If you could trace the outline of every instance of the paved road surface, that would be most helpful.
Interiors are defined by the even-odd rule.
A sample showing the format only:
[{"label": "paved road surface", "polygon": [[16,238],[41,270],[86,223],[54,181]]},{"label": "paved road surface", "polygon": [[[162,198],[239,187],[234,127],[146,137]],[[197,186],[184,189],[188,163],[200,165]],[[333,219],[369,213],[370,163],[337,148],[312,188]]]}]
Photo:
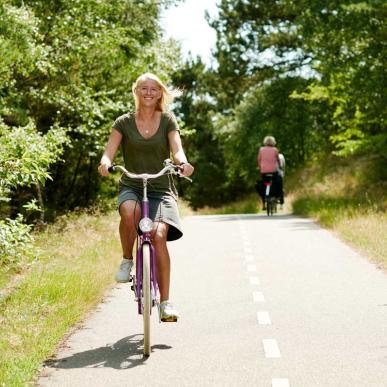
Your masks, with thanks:
[{"label": "paved road surface", "polygon": [[154,318],[152,356],[147,359],[142,356],[141,319],[135,314],[135,304],[126,284],[114,287],[84,326],[69,338],[67,345],[44,370],[38,382],[40,386],[179,386],[346,387],[387,387],[387,276],[332,235],[308,220],[286,215],[278,215],[270,219],[264,215],[188,217],[184,221],[185,238],[169,244],[173,257],[172,290],[173,299],[183,316],[178,324],[159,324]]}]

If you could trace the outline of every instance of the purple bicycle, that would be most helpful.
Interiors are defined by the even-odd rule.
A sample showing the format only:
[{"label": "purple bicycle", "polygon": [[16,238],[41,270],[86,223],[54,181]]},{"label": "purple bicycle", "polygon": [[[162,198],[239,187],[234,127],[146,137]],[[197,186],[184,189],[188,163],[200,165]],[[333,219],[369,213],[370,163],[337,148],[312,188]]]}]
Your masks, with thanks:
[{"label": "purple bicycle", "polygon": [[[151,351],[150,338],[150,320],[152,307],[157,306],[160,322],[160,299],[156,273],[156,257],[151,235],[153,228],[153,222],[149,214],[149,203],[147,195],[147,190],[148,180],[157,178],[165,174],[172,174],[179,175],[181,167],[172,163],[170,159],[164,160],[164,167],[158,174],[135,174],[128,171],[123,166],[115,165],[110,167],[109,172],[120,171],[131,178],[143,180],[143,198],[141,202],[141,218],[138,226],[142,233],[138,235],[136,259],[136,273],[130,277],[133,282],[132,289],[135,295],[135,300],[138,305],[138,313],[143,315],[144,343],[143,352],[145,356],[149,356]],[[186,177],[185,178],[191,181],[192,180]]]}]

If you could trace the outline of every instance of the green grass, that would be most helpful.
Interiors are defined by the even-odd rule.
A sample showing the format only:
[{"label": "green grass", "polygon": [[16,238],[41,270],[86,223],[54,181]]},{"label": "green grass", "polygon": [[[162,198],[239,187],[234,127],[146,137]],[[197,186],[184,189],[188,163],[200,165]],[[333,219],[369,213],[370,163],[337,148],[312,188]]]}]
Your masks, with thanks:
[{"label": "green grass", "polygon": [[333,227],[336,223],[342,219],[346,219],[351,218],[360,214],[375,213],[372,203],[361,202],[355,198],[341,197],[332,197],[320,195],[316,196],[302,196],[294,200],[292,204],[293,211],[297,214],[316,218],[320,224],[326,227]]},{"label": "green grass", "polygon": [[386,212],[387,206],[387,198],[386,191],[387,185],[385,165],[385,161],[365,157],[354,159],[333,159],[304,170],[292,177],[289,182],[292,192],[291,197],[293,212],[296,214],[313,218],[323,226],[332,229],[338,236],[358,250],[383,270],[387,270],[387,218]]},{"label": "green grass", "polygon": [[366,256],[380,268],[387,272],[387,213],[369,213],[345,219],[343,217],[335,226],[335,231],[347,242],[358,249],[362,254]]},{"label": "green grass", "polygon": [[[31,265],[23,265],[15,269],[0,271],[0,287],[3,291],[0,297],[0,386],[24,386],[32,382],[37,375],[44,361],[55,354],[57,346],[73,326],[84,318],[101,300],[108,286],[112,284],[115,270],[121,258],[121,251],[118,232],[119,213],[115,210],[106,214],[72,214],[60,219],[53,225],[49,226],[47,230],[36,235],[36,245],[40,253],[39,258]],[[180,216],[192,215],[194,213],[184,201],[179,201]]]},{"label": "green grass", "polygon": [[0,370],[0,386],[23,386],[30,382],[37,374],[43,361],[54,354],[57,345],[72,326],[81,320],[91,308],[100,302],[108,285],[112,283],[113,274],[121,254],[117,232],[117,212],[106,215],[89,215],[73,216],[57,224],[38,236],[37,243],[42,252],[39,260],[15,282],[14,286],[0,302],[0,351],[1,355]]},{"label": "green grass", "polygon": [[211,215],[234,214],[243,214],[256,213],[260,211],[260,207],[261,205],[257,193],[253,193],[237,201],[230,203],[228,203],[223,206],[215,208],[207,207],[202,208],[196,211],[196,214],[205,215]]}]

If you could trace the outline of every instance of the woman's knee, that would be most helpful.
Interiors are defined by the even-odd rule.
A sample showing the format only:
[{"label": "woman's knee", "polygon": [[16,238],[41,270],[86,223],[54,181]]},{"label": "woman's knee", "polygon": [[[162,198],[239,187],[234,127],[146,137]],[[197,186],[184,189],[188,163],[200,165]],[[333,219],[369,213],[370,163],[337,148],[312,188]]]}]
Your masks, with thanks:
[{"label": "woman's knee", "polygon": [[155,224],[154,233],[154,241],[155,245],[166,244],[167,240],[167,237],[169,226],[168,224],[160,222],[159,222]]}]

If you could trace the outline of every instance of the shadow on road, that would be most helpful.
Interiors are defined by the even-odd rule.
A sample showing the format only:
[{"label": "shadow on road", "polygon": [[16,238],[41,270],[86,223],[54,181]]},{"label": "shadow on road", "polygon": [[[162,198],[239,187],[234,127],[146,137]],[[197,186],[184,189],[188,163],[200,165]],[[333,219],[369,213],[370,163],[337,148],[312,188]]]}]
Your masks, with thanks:
[{"label": "shadow on road", "polygon": [[[136,334],[124,338],[111,345],[109,345],[73,354],[73,355],[59,359],[49,359],[44,362],[45,367],[64,369],[79,368],[89,367],[87,368],[96,368],[107,367],[117,369],[129,369],[144,364],[148,358],[143,355],[143,346],[142,348],[143,339],[142,335]],[[162,344],[158,344],[151,347],[152,351],[170,349],[173,347]]]}]

